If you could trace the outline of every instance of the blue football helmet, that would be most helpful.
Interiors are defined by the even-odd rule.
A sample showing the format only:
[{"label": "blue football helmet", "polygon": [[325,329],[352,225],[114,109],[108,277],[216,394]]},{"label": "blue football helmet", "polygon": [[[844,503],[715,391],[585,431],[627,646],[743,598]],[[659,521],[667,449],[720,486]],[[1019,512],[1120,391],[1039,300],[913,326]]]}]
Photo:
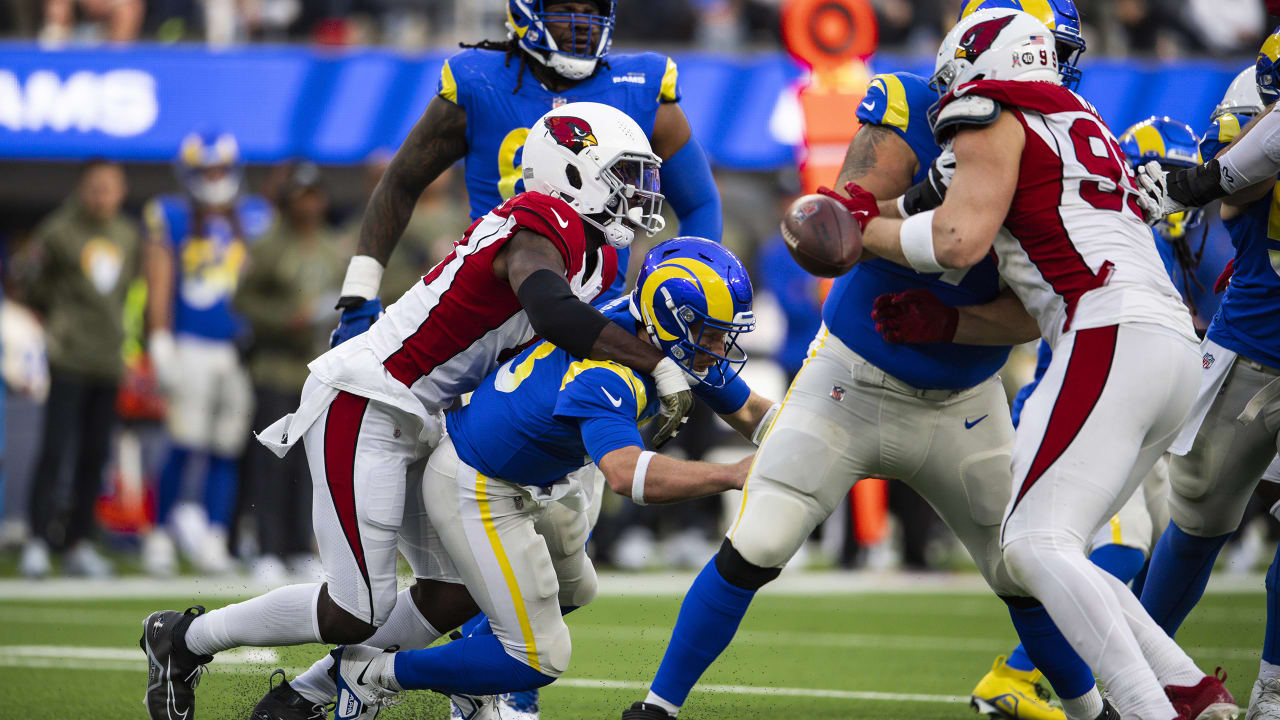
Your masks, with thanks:
[{"label": "blue football helmet", "polygon": [[[568,80],[580,80],[590,76],[610,48],[615,21],[616,0],[590,0],[597,6],[598,14],[561,12],[546,12],[546,6],[558,4],[558,0],[508,0],[508,13],[507,24],[510,35],[527,55]],[[558,23],[566,23],[572,28],[573,40],[568,47],[560,48],[547,26]]]},{"label": "blue football helmet", "polygon": [[1259,51],[1255,65],[1257,87],[1264,104],[1269,105],[1280,99],[1280,26],[1264,41]]},{"label": "blue football helmet", "polygon": [[1040,19],[1053,33],[1057,46],[1059,70],[1063,86],[1074,91],[1083,75],[1076,64],[1087,47],[1081,32],[1079,17],[1074,0],[964,0],[957,21],[979,10],[1005,8],[1026,12]]},{"label": "blue football helmet", "polygon": [[[1135,168],[1152,160],[1159,162],[1162,167],[1170,171],[1181,168],[1193,167],[1201,163],[1200,140],[1192,128],[1187,124],[1168,117],[1152,116],[1128,128],[1119,139],[1120,146],[1131,166]],[[1188,230],[1199,225],[1204,217],[1201,210],[1197,208],[1167,216],[1156,224],[1155,228],[1167,241],[1184,238]]]},{"label": "blue football helmet", "polygon": [[[651,340],[670,358],[701,384],[721,388],[736,376],[748,358],[738,343],[738,335],[754,330],[755,320],[752,309],[753,293],[749,276],[739,258],[720,244],[696,237],[678,237],[660,243],[647,253],[630,298],[630,313],[646,327]],[[708,330],[720,330],[725,332],[723,351],[718,353],[700,346]],[[713,357],[714,363],[706,370],[695,370],[695,357],[704,353]]]},{"label": "blue football helmet", "polygon": [[182,140],[175,164],[175,171],[186,192],[199,204],[213,206],[223,206],[229,204],[238,195],[243,177],[243,172],[237,141],[231,133],[208,130],[198,130],[190,133]]}]

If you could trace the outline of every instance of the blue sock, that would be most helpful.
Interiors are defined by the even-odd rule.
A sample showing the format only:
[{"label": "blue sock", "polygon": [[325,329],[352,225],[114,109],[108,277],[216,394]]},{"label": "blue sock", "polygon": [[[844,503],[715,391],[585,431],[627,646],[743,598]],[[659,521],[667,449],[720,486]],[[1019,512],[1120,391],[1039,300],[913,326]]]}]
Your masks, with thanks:
[{"label": "blue sock", "polygon": [[684,599],[666,652],[650,690],[674,705],[683,705],[690,691],[708,667],[730,643],[756,592],[732,585],[722,577],[716,566],[716,559],[712,558],[698,575]]},{"label": "blue sock", "polygon": [[1090,691],[1095,685],[1093,672],[1069,644],[1053,622],[1043,605],[1031,602],[1009,603],[1010,616],[1028,657],[1043,674],[1060,698],[1070,699],[1079,697]]},{"label": "blue sock", "polygon": [[1139,572],[1134,578],[1131,585],[1134,594],[1140,598],[1143,593],[1150,566],[1150,560],[1148,559]]},{"label": "blue sock", "polygon": [[1276,554],[1266,576],[1267,606],[1267,619],[1262,656],[1263,660],[1274,665],[1280,665],[1280,546],[1278,544]]},{"label": "blue sock", "polygon": [[1006,662],[1008,666],[1021,671],[1027,672],[1035,669],[1035,666],[1028,655],[1023,644],[1020,643],[1009,655]]},{"label": "blue sock", "polygon": [[238,464],[236,459],[216,456],[210,456],[204,491],[205,504],[210,524],[225,528],[229,527],[234,508],[238,479]]},{"label": "blue sock", "polygon": [[1144,608],[1170,637],[1175,637],[1177,630],[1203,594],[1216,557],[1232,533],[1206,538],[1186,534],[1171,521],[1153,552],[1147,578],[1141,597]]},{"label": "blue sock", "polygon": [[175,445],[170,450],[168,457],[159,477],[159,485],[156,500],[156,516],[155,521],[157,526],[164,526],[168,521],[174,507],[180,496],[186,467],[191,454],[190,450]]},{"label": "blue sock", "polygon": [[396,654],[394,662],[395,679],[403,689],[428,689],[447,694],[460,693],[478,695],[489,695],[527,690],[551,684],[555,678],[541,673],[508,654],[496,635],[480,635],[460,639],[433,648],[400,652]]},{"label": "blue sock", "polygon": [[1146,555],[1140,549],[1117,544],[1108,544],[1098,548],[1091,553],[1089,558],[1093,563],[1118,579],[1126,585],[1142,570],[1146,562]]}]

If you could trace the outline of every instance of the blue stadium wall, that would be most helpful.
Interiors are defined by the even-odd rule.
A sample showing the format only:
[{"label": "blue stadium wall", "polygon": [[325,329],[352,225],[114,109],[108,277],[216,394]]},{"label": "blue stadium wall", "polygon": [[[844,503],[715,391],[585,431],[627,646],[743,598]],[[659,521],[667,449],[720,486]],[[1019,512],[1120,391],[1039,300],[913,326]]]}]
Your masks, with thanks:
[{"label": "blue stadium wall", "polygon": [[[376,150],[396,148],[436,91],[439,69],[448,52],[408,55],[386,50],[330,51],[288,46],[251,46],[219,52],[197,47],[136,46],[126,49],[74,49],[46,53],[32,43],[0,43],[0,159],[78,160],[97,155],[129,161],[170,161],[182,135],[195,127],[212,126],[235,132],[247,161],[261,163],[302,156],[327,164],[359,163]],[[770,170],[791,164],[795,154],[788,142],[787,91],[803,72],[782,54],[733,57],[688,53],[677,55],[684,110],[717,166],[742,170]],[[1116,131],[1151,114],[1171,115],[1203,130],[1210,112],[1235,74],[1249,62],[1187,61],[1168,63],[1103,59],[1086,63],[1082,90]],[[871,64],[874,72],[910,71],[928,75],[933,58],[878,55]]]}]

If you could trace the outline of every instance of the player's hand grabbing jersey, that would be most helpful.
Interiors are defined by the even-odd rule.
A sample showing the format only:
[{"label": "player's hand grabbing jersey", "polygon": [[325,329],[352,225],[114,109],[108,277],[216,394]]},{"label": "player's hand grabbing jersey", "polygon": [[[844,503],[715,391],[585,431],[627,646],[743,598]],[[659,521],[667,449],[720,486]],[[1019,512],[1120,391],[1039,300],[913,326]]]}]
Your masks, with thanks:
[{"label": "player's hand grabbing jersey", "polygon": [[[547,485],[618,448],[644,445],[637,427],[656,415],[658,402],[652,380],[616,363],[577,359],[544,340],[504,364],[482,382],[467,406],[447,416],[447,426],[459,458],[485,475],[527,485]],[[730,414],[741,408],[751,392],[742,378],[736,376],[721,389],[699,383],[693,390],[718,414]],[[603,309],[610,320],[632,330],[636,326],[623,297]]]},{"label": "player's hand grabbing jersey", "polygon": [[[830,332],[871,363],[920,389],[962,389],[974,386],[996,373],[1007,359],[1009,348],[946,344],[889,344],[877,330],[871,314],[876,296],[921,288],[929,289],[946,304],[954,306],[987,303],[999,293],[999,279],[995,261],[989,257],[970,269],[940,274],[922,274],[880,258],[861,263],[835,281],[823,307],[823,320]],[[904,140],[917,156],[918,168],[912,182],[923,180],[941,151],[933,137],[927,112],[938,97],[924,78],[908,73],[875,75],[856,115],[861,123],[888,128]]]},{"label": "player's hand grabbing jersey", "polygon": [[495,276],[491,266],[504,245],[519,231],[527,230],[549,239],[561,255],[572,291],[583,302],[590,302],[612,283],[618,267],[614,250],[606,245],[592,252],[589,260],[583,222],[572,208],[561,200],[533,192],[515,196],[473,224],[447,257],[390,307],[369,331],[321,356],[309,365],[310,372],[327,385],[395,406],[420,417],[447,408],[458,396],[471,391],[506,358],[534,339],[534,332],[510,283]]},{"label": "player's hand grabbing jersey", "polygon": [[997,233],[993,246],[1004,278],[1038,322],[1044,338],[1053,344],[1062,332],[1126,323],[1151,323],[1171,329],[1194,341],[1198,340],[1185,307],[1167,275],[1137,203],[1134,177],[1115,138],[1092,105],[1073,92],[1051,83],[981,80],[963,84],[940,101],[936,131],[946,134],[960,124],[980,123],[959,107],[947,111],[958,99],[983,98],[996,101],[996,114],[984,120],[992,122],[1002,107],[1022,124],[1026,137],[1016,190],[1004,227],[1009,233]]}]

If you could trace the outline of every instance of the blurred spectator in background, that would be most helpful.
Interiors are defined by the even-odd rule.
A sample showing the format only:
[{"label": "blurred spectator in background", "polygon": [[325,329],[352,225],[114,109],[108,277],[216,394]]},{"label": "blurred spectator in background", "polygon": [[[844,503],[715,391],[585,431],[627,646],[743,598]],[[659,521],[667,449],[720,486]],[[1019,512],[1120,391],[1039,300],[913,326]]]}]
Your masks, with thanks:
[{"label": "blurred spectator in background", "polygon": [[[44,26],[40,33],[40,41],[47,45],[61,45],[70,40],[76,31],[75,24],[77,6],[87,25],[85,29],[93,39],[103,38],[114,43],[127,43],[137,39],[145,12],[144,0],[45,0],[44,6],[45,16]],[[104,29],[87,23],[102,24]]]},{"label": "blurred spectator in background", "polygon": [[[246,318],[252,331],[247,360],[256,402],[254,428],[263,428],[295,409],[308,373],[307,364],[328,349],[328,335],[337,321],[336,303],[346,265],[346,257],[335,232],[325,221],[329,201],[316,165],[301,162],[292,168],[279,193],[279,217],[271,229],[250,249],[247,271],[235,295],[235,307]],[[242,491],[252,500],[261,556],[253,567],[256,579],[275,586],[284,580],[286,565],[298,576],[312,572],[311,481],[304,453],[293,453],[280,460],[254,441],[246,452]]]},{"label": "blurred spectator in background", "polygon": [[[89,538],[94,534],[94,504],[100,492],[115,418],[115,400],[122,367],[123,309],[127,287],[139,268],[140,242],[136,226],[119,212],[127,190],[123,168],[112,162],[90,161],[81,172],[77,193],[37,228],[32,249],[33,270],[26,275],[26,295],[44,318],[51,379],[40,455],[30,495],[29,516],[31,537],[22,554],[20,569],[27,577],[43,577],[50,572],[49,548],[67,549],[65,572],[94,578],[111,575],[111,564],[96,551]],[[74,462],[69,512],[63,522],[56,506],[66,463]]]},{"label": "blurred spectator in background", "polygon": [[[274,212],[262,197],[241,194],[242,174],[236,140],[231,134],[211,132],[193,132],[182,141],[177,167],[183,192],[153,199],[144,210],[147,231],[146,268],[148,287],[148,349],[157,379],[169,402],[167,422],[172,446],[160,475],[156,507],[156,527],[143,541],[143,563],[148,572],[161,576],[173,573],[176,566],[174,543],[204,572],[223,573],[233,569],[228,547],[228,527],[234,507],[239,459],[247,439],[251,417],[252,391],[235,343],[245,327],[231,306],[249,244],[269,226]],[[192,459],[204,459],[203,507],[178,505]]]}]

